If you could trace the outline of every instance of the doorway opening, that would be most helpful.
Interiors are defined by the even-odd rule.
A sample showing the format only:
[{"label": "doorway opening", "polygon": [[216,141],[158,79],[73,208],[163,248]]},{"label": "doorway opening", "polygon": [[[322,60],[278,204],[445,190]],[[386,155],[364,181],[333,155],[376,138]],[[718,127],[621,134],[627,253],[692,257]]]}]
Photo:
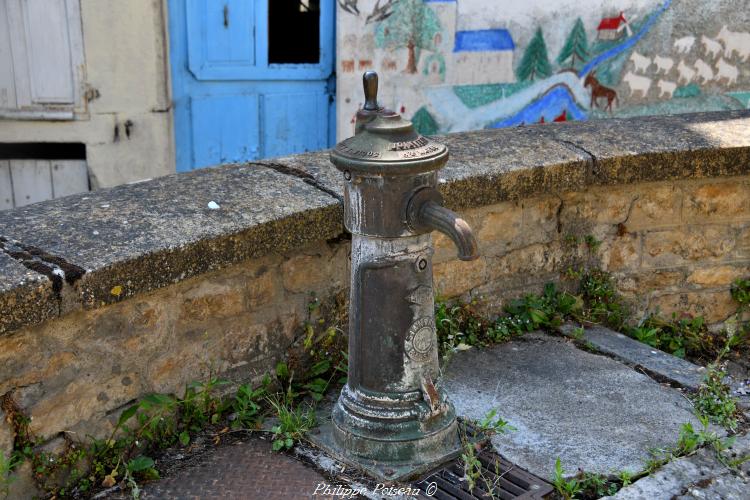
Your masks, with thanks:
[{"label": "doorway opening", "polygon": [[269,0],[269,18],[268,22],[269,42],[268,62],[272,64],[318,64],[320,60],[320,0]]}]

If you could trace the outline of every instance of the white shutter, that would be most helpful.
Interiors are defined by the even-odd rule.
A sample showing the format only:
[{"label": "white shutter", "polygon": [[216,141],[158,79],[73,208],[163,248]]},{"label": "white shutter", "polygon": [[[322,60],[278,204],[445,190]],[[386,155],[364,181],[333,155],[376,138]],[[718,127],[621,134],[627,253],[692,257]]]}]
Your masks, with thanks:
[{"label": "white shutter", "polygon": [[8,9],[7,0],[0,0],[0,109],[12,109],[17,107],[14,71],[12,55],[11,43],[10,22],[8,14]]},{"label": "white shutter", "polygon": [[49,160],[10,160],[10,165],[14,196],[16,206],[19,207],[33,203],[50,199],[52,198],[52,183]]},{"label": "white shutter", "polygon": [[83,54],[79,0],[0,0],[0,70],[3,74],[0,78],[0,117],[63,119],[73,118],[73,110],[81,105]]},{"label": "white shutter", "polygon": [[14,207],[14,203],[12,185],[11,181],[9,161],[7,160],[0,160],[0,210],[8,209]]},{"label": "white shutter", "polygon": [[89,183],[87,165],[86,160],[51,160],[51,172],[53,197],[57,198],[83,192],[89,191]]},{"label": "white shutter", "polygon": [[29,74],[31,85],[31,99],[34,104],[55,103],[74,104],[74,87],[70,40],[65,3],[59,0],[26,0],[23,11]]}]

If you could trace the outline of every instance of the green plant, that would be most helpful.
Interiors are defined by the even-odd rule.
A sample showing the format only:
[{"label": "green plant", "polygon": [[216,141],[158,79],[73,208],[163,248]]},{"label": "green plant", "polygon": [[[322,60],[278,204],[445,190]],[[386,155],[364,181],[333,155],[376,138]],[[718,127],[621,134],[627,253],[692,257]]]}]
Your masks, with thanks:
[{"label": "green plant", "polygon": [[581,312],[577,315],[579,320],[603,324],[618,330],[624,326],[627,315],[627,309],[620,299],[610,275],[602,270],[594,269],[584,274],[581,278],[579,291],[583,304]]},{"label": "green plant", "polygon": [[565,473],[560,458],[558,457],[555,463],[555,469],[551,481],[557,493],[565,500],[571,500],[575,498],[583,492],[583,487],[577,478],[573,477],[569,479],[565,479]]},{"label": "green plant", "polygon": [[278,419],[278,423],[272,429],[273,437],[272,446],[274,451],[278,451],[292,448],[296,442],[300,440],[304,434],[310,431],[316,424],[315,412],[311,407],[303,408],[300,406],[295,407],[288,401],[276,396],[272,396],[267,399],[269,403],[274,410]]},{"label": "green plant", "polygon": [[604,496],[613,495],[620,489],[621,485],[616,482],[611,480],[605,475],[587,472],[579,472],[579,484],[584,496],[587,498],[599,498]]},{"label": "green plant", "polygon": [[696,395],[693,400],[694,407],[697,414],[706,418],[713,422],[733,431],[737,428],[739,412],[737,405],[737,399],[732,397],[730,388],[723,382],[727,374],[712,363],[708,366],[707,371]]},{"label": "green plant", "polygon": [[509,431],[514,431],[517,429],[510,425],[508,421],[497,415],[497,410],[492,408],[481,421],[473,422],[476,428],[480,431],[488,435],[503,434]]},{"label": "green plant", "polygon": [[744,312],[750,305],[750,279],[738,279],[733,282],[730,292],[732,297],[739,305],[739,312]]},{"label": "green plant", "polygon": [[[187,385],[182,401],[170,401],[164,398],[161,403],[166,405],[165,409],[169,411],[173,409],[171,405],[179,406],[181,423],[185,434],[180,434],[180,440],[184,446],[189,442],[188,432],[197,432],[208,424],[216,424],[225,408],[221,399],[214,395],[217,388],[229,384],[229,381],[210,376],[205,382],[192,382]],[[188,437],[187,443],[185,437]]]},{"label": "green plant", "polygon": [[22,459],[18,454],[13,453],[7,458],[3,452],[0,452],[0,497],[6,498],[5,497],[9,496],[10,487],[17,477],[11,473],[13,472]]},{"label": "green plant", "polygon": [[652,315],[643,320],[640,325],[633,328],[625,329],[628,334],[636,339],[649,345],[682,358],[688,355],[699,357],[714,356],[716,352],[716,346],[715,337],[709,333],[703,316],[678,318],[676,312],[669,321],[657,315]]},{"label": "green plant", "polygon": [[589,234],[584,237],[584,241],[586,245],[590,252],[596,252],[603,242],[599,240],[593,235]]},{"label": "green plant", "polygon": [[631,472],[626,470],[623,470],[618,473],[618,479],[621,483],[621,487],[626,487],[632,483],[633,481],[634,476]]},{"label": "green plant", "polygon": [[[243,384],[239,386],[231,404],[234,412],[234,419],[232,422],[232,428],[236,429],[243,428],[255,428],[260,422],[261,399],[267,395],[270,382],[270,378],[267,374],[263,379],[261,384],[258,388],[253,388],[248,384]],[[183,445],[187,443],[183,442]]]},{"label": "green plant", "polygon": [[573,329],[571,333],[572,337],[576,340],[582,340],[584,336],[586,330],[582,327],[577,327]]},{"label": "green plant", "polygon": [[711,446],[720,461],[726,462],[721,452],[732,445],[734,439],[733,437],[722,439],[714,432],[709,429],[709,419],[704,416],[697,416],[702,428],[696,430],[691,422],[683,423],[680,428],[678,440],[675,446],[651,450],[651,458],[648,462],[644,474],[647,474],[652,472],[673,459],[692,454],[701,447],[707,446]]},{"label": "green plant", "polygon": [[477,456],[475,445],[469,442],[465,442],[463,446],[463,451],[461,455],[461,459],[463,464],[464,478],[467,484],[469,490],[471,493],[482,476],[481,471],[481,462]]},{"label": "green plant", "polygon": [[659,347],[659,334],[661,330],[657,327],[641,326],[633,327],[630,331],[631,336],[637,340],[652,347],[657,348]]}]

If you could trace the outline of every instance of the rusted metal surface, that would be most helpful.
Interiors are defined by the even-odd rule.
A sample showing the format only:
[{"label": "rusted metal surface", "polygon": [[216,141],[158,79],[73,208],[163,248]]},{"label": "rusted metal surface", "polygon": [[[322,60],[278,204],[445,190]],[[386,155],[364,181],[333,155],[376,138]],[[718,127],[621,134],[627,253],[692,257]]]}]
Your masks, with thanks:
[{"label": "rusted metal surface", "polygon": [[[439,374],[438,351],[434,318],[434,297],[431,259],[433,252],[431,231],[443,231],[457,244],[460,258],[470,260],[478,256],[476,241],[468,225],[456,214],[444,208],[437,187],[437,171],[448,161],[447,147],[417,134],[409,121],[377,104],[377,74],[368,71],[363,78],[366,106],[357,113],[356,135],[338,144],[331,154],[331,161],[342,172],[345,185],[344,215],[346,228],[352,233],[348,382],[332,412],[333,451],[365,463],[374,461],[396,465],[400,472],[407,474],[409,465],[416,470],[454,454],[460,447],[454,408],[434,384]],[[380,476],[381,467],[371,473]]]},{"label": "rusted metal surface", "polygon": [[[143,487],[141,498],[154,500],[211,499],[231,500],[236,499],[258,499],[269,500],[304,499],[311,498],[318,485],[327,483],[326,478],[311,468],[285,454],[272,452],[270,442],[255,439],[217,448],[204,462],[194,465],[160,481],[147,484]],[[330,496],[317,494],[315,498],[334,498]]]},{"label": "rusted metal surface", "polygon": [[553,491],[552,485],[538,477],[514,465],[495,453],[488,451],[484,451],[477,456],[482,465],[480,478],[473,490],[469,491],[468,483],[462,480],[464,473],[462,463],[460,459],[455,460],[436,472],[422,480],[415,482],[414,486],[420,489],[421,493],[417,498],[429,498],[443,500],[499,499],[503,500],[518,499],[542,499]]}]

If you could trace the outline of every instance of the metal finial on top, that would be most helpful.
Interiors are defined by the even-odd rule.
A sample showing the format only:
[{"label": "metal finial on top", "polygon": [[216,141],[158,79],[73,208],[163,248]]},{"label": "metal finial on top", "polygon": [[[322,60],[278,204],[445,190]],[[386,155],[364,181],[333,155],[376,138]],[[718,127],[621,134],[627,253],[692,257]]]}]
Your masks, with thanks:
[{"label": "metal finial on top", "polygon": [[363,76],[363,83],[365,98],[364,110],[374,111],[378,110],[377,96],[378,86],[378,74],[374,71],[366,71]]}]

